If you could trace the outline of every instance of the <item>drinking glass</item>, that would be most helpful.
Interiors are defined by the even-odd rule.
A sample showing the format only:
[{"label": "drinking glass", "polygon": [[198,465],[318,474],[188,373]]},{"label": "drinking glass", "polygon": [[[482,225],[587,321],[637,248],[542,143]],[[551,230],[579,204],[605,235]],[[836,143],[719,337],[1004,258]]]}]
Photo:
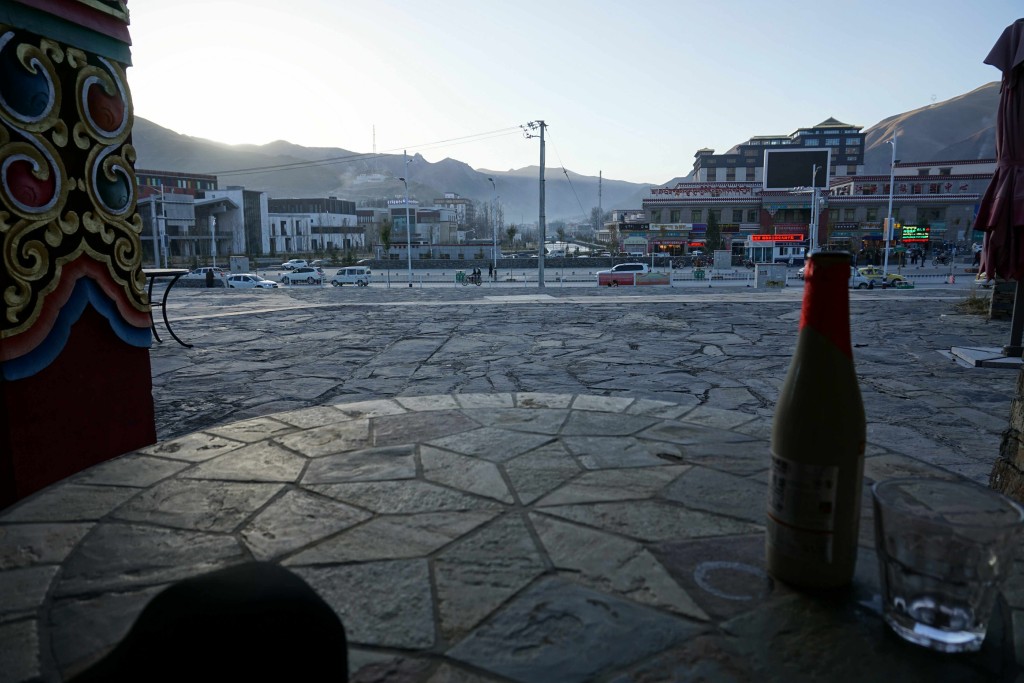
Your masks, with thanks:
[{"label": "drinking glass", "polygon": [[884,619],[897,634],[908,641],[943,652],[968,652],[980,649],[1000,586],[1013,567],[1013,556],[1024,517],[1024,508],[996,492],[972,483],[928,479],[905,478],[882,481],[873,486],[876,544],[879,559]]}]

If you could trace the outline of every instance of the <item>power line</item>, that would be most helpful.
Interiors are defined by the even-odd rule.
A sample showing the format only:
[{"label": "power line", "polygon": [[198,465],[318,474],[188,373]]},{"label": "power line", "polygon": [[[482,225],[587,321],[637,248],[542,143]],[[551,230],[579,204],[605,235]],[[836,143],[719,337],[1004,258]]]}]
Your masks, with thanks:
[{"label": "power line", "polygon": [[[556,155],[559,159],[560,165],[565,176],[584,217],[586,217],[586,212],[565,167],[564,163],[561,158],[556,145],[553,140],[550,141],[555,149]],[[550,139],[550,132],[549,137]]]}]

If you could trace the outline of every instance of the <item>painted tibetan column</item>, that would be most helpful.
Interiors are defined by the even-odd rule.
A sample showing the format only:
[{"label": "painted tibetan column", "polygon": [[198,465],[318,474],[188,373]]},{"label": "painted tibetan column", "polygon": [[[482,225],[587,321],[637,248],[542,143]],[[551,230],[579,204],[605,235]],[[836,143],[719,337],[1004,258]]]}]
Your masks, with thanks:
[{"label": "painted tibetan column", "polygon": [[[131,144],[132,108],[123,63],[88,50],[90,29],[77,26],[65,34],[59,27],[76,13],[93,12],[88,3],[58,2],[63,11],[55,18],[40,11],[28,16],[30,29],[11,21],[11,14],[0,15],[0,248],[3,261],[0,282],[4,308],[0,331],[0,508],[81,469],[155,441],[149,350],[151,342],[149,306],[144,290],[140,242],[141,220],[136,211],[135,153]],[[119,20],[126,39],[126,18],[107,11],[94,26]],[[111,44],[110,36],[100,36],[98,44]]]}]

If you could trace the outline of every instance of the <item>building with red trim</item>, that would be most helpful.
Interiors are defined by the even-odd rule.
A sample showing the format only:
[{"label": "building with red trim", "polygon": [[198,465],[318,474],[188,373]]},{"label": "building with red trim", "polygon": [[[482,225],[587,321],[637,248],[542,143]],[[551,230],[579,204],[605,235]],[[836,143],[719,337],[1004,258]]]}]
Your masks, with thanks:
[{"label": "building with red trim", "polygon": [[[829,187],[818,192],[817,245],[854,251],[880,249],[884,243],[882,228],[890,200],[889,175],[863,175],[864,138],[859,128],[830,118],[814,127],[799,129],[790,136],[757,136],[726,154],[716,156],[711,149],[697,150],[691,181],[653,188],[641,204],[647,227],[636,221],[633,226],[618,225],[620,249],[628,238],[635,249],[638,241],[646,242],[645,253],[685,254],[695,249],[726,249],[749,255],[753,234],[783,234],[786,251],[795,253],[807,246],[812,223],[812,194],[806,187],[765,191],[763,182],[765,149],[830,148]],[[949,161],[895,162],[892,195],[893,215],[898,226],[892,241],[898,245],[902,240],[902,226],[912,226],[914,246],[929,249],[932,243],[969,242],[978,239],[971,229],[977,205],[994,172],[995,159]],[[718,225],[722,238],[721,245],[705,245],[707,226],[712,221]],[[803,235],[801,245],[792,244],[792,235]]]}]

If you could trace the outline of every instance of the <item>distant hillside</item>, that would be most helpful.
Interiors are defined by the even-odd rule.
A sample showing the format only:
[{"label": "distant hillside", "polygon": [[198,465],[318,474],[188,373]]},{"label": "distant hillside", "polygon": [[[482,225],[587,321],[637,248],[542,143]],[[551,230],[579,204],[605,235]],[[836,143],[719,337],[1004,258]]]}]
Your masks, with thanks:
[{"label": "distant hillside", "polygon": [[[397,178],[405,174],[402,155],[375,155],[334,148],[309,148],[282,141],[259,145],[230,145],[176,133],[147,120],[136,117],[133,138],[138,154],[137,167],[144,169],[217,174],[221,186],[239,185],[268,192],[272,198],[334,195],[358,202],[403,196],[405,188]],[[897,158],[904,161],[937,161],[993,158],[995,114],[998,101],[998,83],[989,83],[959,97],[889,117],[866,129],[865,172],[872,174],[888,172],[892,149],[884,142],[898,129]],[[425,203],[450,191],[475,201],[490,202],[493,192],[488,177],[495,178],[506,224],[536,222],[539,206],[538,167],[499,171],[469,168],[468,164],[449,158],[432,164],[417,154],[409,167],[410,195]],[[584,219],[598,203],[598,178],[549,167],[546,176],[546,214],[548,221]],[[604,179],[602,187],[602,206],[606,209],[639,208],[651,185]],[[377,173],[385,178],[379,182],[360,182],[358,176]],[[665,183],[671,185],[688,177],[682,175]],[[751,135],[757,134],[757,123],[751,120]],[[810,122],[794,122],[797,127]]]},{"label": "distant hillside", "polygon": [[[240,185],[250,189],[267,191],[272,198],[334,195],[358,202],[403,196],[405,186],[397,179],[405,173],[403,156],[362,154],[338,148],[308,148],[282,141],[259,145],[230,145],[179,134],[142,118],[136,118],[133,138],[138,154],[136,166],[143,169],[217,174],[220,186]],[[409,168],[409,195],[426,203],[450,191],[478,202],[490,202],[495,191],[487,178],[494,177],[506,224],[536,222],[539,206],[539,182],[537,166],[507,171],[474,170],[465,163],[449,158],[432,164],[418,154],[413,157]],[[569,179],[558,169],[548,168],[546,182],[546,215],[548,220],[588,218],[592,208],[598,205],[598,178],[568,172]],[[604,179],[602,187],[604,209],[638,207],[651,185]],[[360,182],[357,177],[377,173],[385,177],[383,182]]]},{"label": "distant hillside", "polygon": [[898,131],[896,156],[899,161],[940,161],[990,159],[995,157],[995,121],[999,95],[999,82],[992,82],[963,95],[908,112],[889,117],[865,130],[865,172],[869,174],[888,173],[892,157],[892,149],[885,141],[891,138],[894,131]]}]

